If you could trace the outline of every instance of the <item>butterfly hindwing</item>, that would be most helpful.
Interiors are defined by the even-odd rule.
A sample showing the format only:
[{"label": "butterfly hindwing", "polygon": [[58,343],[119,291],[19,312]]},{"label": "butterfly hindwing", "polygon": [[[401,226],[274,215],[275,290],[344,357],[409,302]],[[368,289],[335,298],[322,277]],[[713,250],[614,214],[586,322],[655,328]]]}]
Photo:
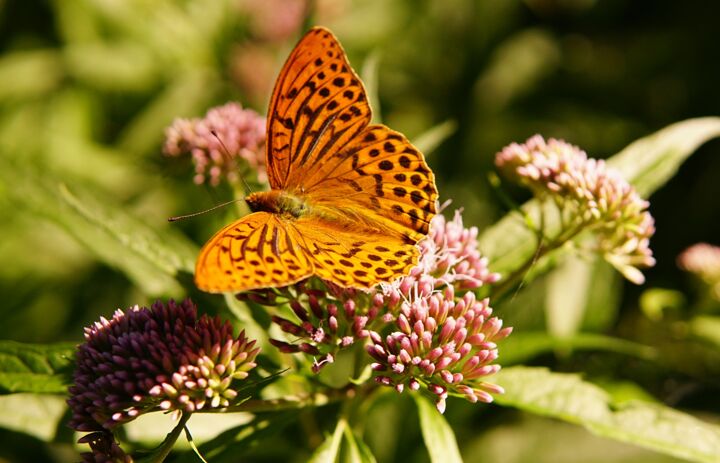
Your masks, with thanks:
[{"label": "butterfly hindwing", "polygon": [[284,286],[301,280],[313,274],[313,267],[306,254],[299,249],[295,238],[289,233],[285,224],[276,216],[267,212],[257,212],[246,216],[228,225],[215,234],[206,244],[201,251],[196,265],[195,281],[198,288],[210,292],[240,291],[258,288]]},{"label": "butterfly hindwing", "polygon": [[417,263],[418,251],[414,243],[405,242],[400,238],[382,234],[360,233],[339,227],[336,222],[299,219],[290,226],[297,231],[299,245],[311,259],[314,267],[314,275],[343,287],[370,288],[381,282],[388,282],[400,276],[408,274]]}]

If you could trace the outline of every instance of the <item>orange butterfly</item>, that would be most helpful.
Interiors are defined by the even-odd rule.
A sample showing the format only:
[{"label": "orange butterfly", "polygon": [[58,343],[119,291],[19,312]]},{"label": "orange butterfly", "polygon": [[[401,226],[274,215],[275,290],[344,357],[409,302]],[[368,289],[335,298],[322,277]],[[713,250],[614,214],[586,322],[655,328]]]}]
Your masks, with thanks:
[{"label": "orange butterfly", "polygon": [[382,125],[370,124],[371,112],[363,85],[351,67],[340,44],[329,30],[316,26],[302,38],[288,58],[276,82],[268,112],[266,160],[271,191],[251,193],[246,199],[252,213],[224,227],[201,250],[196,266],[195,281],[200,289],[211,292],[241,291],[259,288],[286,286],[314,275],[343,287],[369,288],[407,274],[417,262],[419,252],[415,243],[427,234],[430,221],[436,212],[437,192],[433,175],[420,152],[401,134]]}]

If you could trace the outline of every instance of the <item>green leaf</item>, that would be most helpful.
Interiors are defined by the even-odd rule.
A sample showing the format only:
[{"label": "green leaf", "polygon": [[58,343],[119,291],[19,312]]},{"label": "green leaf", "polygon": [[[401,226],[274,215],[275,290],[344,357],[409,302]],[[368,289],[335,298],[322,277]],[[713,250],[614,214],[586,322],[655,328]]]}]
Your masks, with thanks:
[{"label": "green leaf", "polygon": [[188,70],[184,71],[137,116],[125,127],[117,146],[124,151],[138,155],[149,153],[159,153],[157,148],[162,142],[164,129],[170,125],[175,118],[181,117],[196,116],[206,108],[219,88],[219,82],[216,74],[208,69]]},{"label": "green leaf", "polygon": [[676,172],[681,164],[701,145],[711,139],[720,136],[720,117],[705,117],[686,120],[673,124],[657,132],[632,143],[608,161],[609,166],[618,170],[636,189],[641,196],[647,197],[668,181]]},{"label": "green leaf", "polygon": [[360,440],[356,438],[349,426],[346,426],[344,432],[343,448],[342,457],[342,461],[349,463],[375,463],[376,461],[369,448]]},{"label": "green leaf", "polygon": [[368,97],[368,101],[372,110],[372,122],[378,124],[382,123],[382,115],[378,93],[378,82],[379,66],[381,55],[380,50],[375,50],[366,57],[360,73],[361,79],[364,85]]},{"label": "green leaf", "polygon": [[69,206],[95,226],[108,234],[129,251],[147,260],[168,275],[175,276],[180,272],[192,273],[194,269],[194,262],[197,249],[181,235],[168,228],[162,231],[157,230],[149,226],[148,222],[125,212],[121,205],[113,204],[108,197],[101,201],[97,199],[98,192],[81,192],[78,188],[75,194],[65,185],[60,183],[59,190],[61,197]]},{"label": "green leaf", "polygon": [[433,127],[413,139],[413,143],[417,149],[421,151],[427,157],[436,150],[439,145],[453,135],[457,129],[457,123],[453,120],[447,120]]},{"label": "green leaf", "polygon": [[695,316],[690,320],[689,325],[690,332],[692,335],[702,339],[707,342],[714,344],[715,346],[720,347],[720,317],[708,315]]},{"label": "green leaf", "polygon": [[99,260],[122,271],[148,295],[180,294],[182,290],[176,279],[180,272],[192,273],[197,248],[182,235],[166,226],[162,231],[157,225],[166,223],[159,217],[156,226],[151,226],[148,221],[135,216],[109,194],[99,189],[82,188],[75,184],[72,189],[48,172],[41,173],[0,157],[0,180],[5,180],[14,187],[6,191],[14,203],[25,207],[59,226],[94,253]]},{"label": "green leaf", "polygon": [[[636,187],[641,196],[647,197],[670,179],[681,163],[695,151],[701,144],[720,135],[720,118],[710,117],[688,120],[671,125],[655,133],[636,141],[608,161],[608,165],[619,170],[626,180]],[[479,238],[480,248],[490,261],[490,268],[506,276],[516,271],[532,258],[537,246],[537,238],[534,232],[528,229],[524,216],[513,210],[494,225],[486,229]],[[541,223],[540,219],[542,204],[533,198],[521,207],[524,214],[530,217],[534,224]],[[546,213],[544,225],[547,234],[552,236],[560,229],[556,214]]]},{"label": "green leaf", "polygon": [[66,393],[69,382],[69,375],[74,362],[75,345],[67,343],[44,345],[24,344],[12,341],[0,341],[0,394],[23,392],[48,393]]},{"label": "green leaf", "polygon": [[592,255],[588,256],[569,253],[564,255],[557,266],[546,278],[545,293],[545,315],[548,331],[552,336],[563,337],[572,336],[583,330],[605,330],[615,319],[619,308],[620,292],[619,276],[612,266],[598,256]]},{"label": "green leaf", "polygon": [[56,88],[60,83],[63,77],[62,58],[55,50],[33,50],[7,53],[0,58],[0,83],[0,100],[3,104],[27,98],[38,98]]},{"label": "green leaf", "polygon": [[506,339],[501,341],[499,345],[500,358],[504,364],[517,364],[529,361],[538,355],[559,350],[591,350],[613,352],[648,360],[656,360],[658,356],[656,350],[651,347],[614,337],[599,334],[583,333],[568,337],[555,337],[543,332],[523,332],[514,334]]},{"label": "green leaf", "polygon": [[553,336],[566,337],[574,335],[580,329],[588,300],[588,292],[592,285],[592,262],[570,253],[564,260],[548,277],[548,283],[546,293],[546,316],[548,332]]},{"label": "green leaf", "polygon": [[521,367],[511,367],[502,370],[491,380],[505,389],[505,394],[495,396],[498,404],[519,408],[535,414],[560,419],[583,426],[595,434],[644,447],[655,451],[698,462],[720,462],[720,427],[700,420],[692,416],[658,404],[636,401],[631,401],[619,404],[613,402],[608,393],[593,384],[583,381],[578,375],[554,373],[543,368]]},{"label": "green leaf", "polygon": [[[225,431],[211,439],[196,438],[201,444],[199,448],[200,453],[212,463],[233,462],[239,461],[242,456],[252,451],[255,447],[271,440],[285,430],[289,425],[297,420],[298,410],[285,410],[281,412],[258,414],[252,421]],[[198,459],[193,452],[187,452],[177,458],[177,463],[197,463]],[[206,416],[211,419],[215,418],[218,414],[207,414]],[[189,428],[193,429],[193,423]]]},{"label": "green leaf", "polygon": [[7,395],[0,397],[0,427],[28,434],[46,442],[51,441],[55,436],[60,421],[67,409],[64,396],[40,395],[28,393]]},{"label": "green leaf", "polygon": [[414,397],[417,405],[423,438],[432,463],[445,463],[462,462],[462,460],[455,437],[454,432],[447,422],[443,415],[439,413],[435,406],[422,396],[415,394]]},{"label": "green leaf", "polygon": [[666,311],[678,311],[685,307],[687,302],[684,294],[680,291],[662,288],[651,288],[642,292],[639,301],[640,308],[645,316],[649,319],[657,322],[663,319]]},{"label": "green leaf", "polygon": [[326,440],[316,449],[310,459],[310,463],[334,463],[338,458],[347,423],[344,419],[340,419],[337,424],[335,431],[331,436],[327,436]]},{"label": "green leaf", "polygon": [[360,461],[364,463],[376,463],[376,459],[371,450],[365,442],[356,437],[355,438],[355,442],[359,451]]},{"label": "green leaf", "polygon": [[107,91],[124,92],[138,92],[145,91],[155,85],[161,76],[156,60],[150,50],[140,44],[124,41],[114,41],[110,43],[103,41],[71,44],[65,47],[64,56],[67,61],[67,68],[78,81],[88,86]]}]

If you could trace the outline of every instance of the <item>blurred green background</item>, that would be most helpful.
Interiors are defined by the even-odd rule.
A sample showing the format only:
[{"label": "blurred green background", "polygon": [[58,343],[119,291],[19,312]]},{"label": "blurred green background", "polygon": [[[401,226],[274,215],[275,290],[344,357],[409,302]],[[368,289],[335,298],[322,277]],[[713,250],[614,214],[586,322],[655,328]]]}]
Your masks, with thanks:
[{"label": "blurred green background", "polygon": [[[206,208],[231,197],[229,191],[193,185],[190,159],[169,159],[162,155],[163,130],[176,117],[201,117],[209,107],[234,99],[264,114],[275,76],[295,42],[309,25],[327,25],[339,37],[355,69],[371,77],[375,65],[382,121],[412,138],[445,121],[454,121],[457,130],[429,156],[442,197],[465,209],[465,223],[483,229],[507,213],[487,181],[495,152],[512,141],[523,141],[535,133],[564,139],[601,158],[613,155],[632,141],[682,119],[717,114],[720,103],[720,63],[717,36],[720,3],[695,1],[491,0],[184,0],[0,0],[0,244],[1,338],[27,342],[81,341],[82,327],[113,310],[167,296],[184,297],[183,286],[154,273],[135,257],[114,250],[107,236],[121,237],[125,217],[109,217],[104,232],[76,220],[71,198],[76,194],[115,205],[186,247],[188,255],[228,218],[216,213],[168,226],[165,218]],[[646,288],[635,287],[604,271],[601,313],[586,323],[586,328],[652,344],[660,343],[687,316],[681,311],[653,326],[637,305],[644,288],[677,289],[692,301],[694,286],[675,266],[676,254],[697,241],[720,242],[720,143],[716,140],[697,150],[675,178],[650,199],[658,231],[651,243],[659,264],[648,272]],[[623,444],[609,443],[571,426],[492,407],[449,407],[448,415],[469,462],[492,457],[499,461],[673,461]],[[586,371],[590,376],[637,383],[668,404],[701,411],[720,410],[717,354],[686,360],[697,346],[684,344],[676,359],[660,368],[639,361],[630,373],[626,356],[588,352],[536,356],[531,362],[563,371]],[[544,330],[547,279],[541,279],[499,313],[517,330]],[[418,430],[409,425],[394,442],[369,436],[380,461],[400,461],[409,454],[427,458],[417,446]],[[24,455],[63,461],[49,450],[23,450],[24,440],[17,439],[15,448],[0,451],[0,461],[23,461]],[[399,409],[382,416],[400,420],[409,404],[398,398]],[[221,301],[193,293],[212,310],[220,310]],[[8,431],[0,431],[1,442],[18,437]],[[70,193],[60,201],[58,183]],[[181,275],[179,282],[190,288],[188,275]],[[521,192],[513,192],[518,202],[528,198]]]}]

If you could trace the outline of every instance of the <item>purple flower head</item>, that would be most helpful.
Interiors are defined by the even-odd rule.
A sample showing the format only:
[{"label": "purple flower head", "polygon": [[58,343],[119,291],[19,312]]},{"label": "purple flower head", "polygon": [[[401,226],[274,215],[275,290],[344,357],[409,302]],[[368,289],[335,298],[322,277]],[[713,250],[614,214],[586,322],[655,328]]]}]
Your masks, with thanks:
[{"label": "purple flower head", "polygon": [[492,402],[492,393],[503,393],[502,388],[480,379],[498,371],[500,366],[493,363],[498,357],[496,342],[509,335],[512,328],[502,328],[502,321],[493,315],[487,299],[478,302],[472,292],[467,292],[463,297],[456,300],[452,286],[448,286],[443,292],[435,292],[429,296],[402,303],[398,314],[394,316],[386,330],[389,334],[383,335],[375,331],[370,331],[370,342],[365,348],[375,362],[371,366],[377,374],[376,381],[380,384],[393,387],[400,393],[407,387],[414,391],[423,388],[435,395],[437,410],[444,413],[446,397],[451,393],[461,395],[471,402]]},{"label": "purple flower head", "polygon": [[68,403],[73,414],[69,426],[79,431],[110,431],[118,425],[132,420],[143,413],[160,410],[192,412],[196,410],[227,407],[238,396],[237,387],[255,365],[254,359],[259,351],[243,332],[234,338],[231,324],[204,315],[198,319],[195,305],[188,299],[180,303],[170,300],[166,305],[158,301],[150,308],[134,306],[125,311],[117,310],[110,321],[104,318],[85,329],[85,342],[78,347],[74,383],[69,389],[70,396]]},{"label": "purple flower head", "polygon": [[246,175],[250,172],[256,172],[258,182],[267,182],[267,175],[265,169],[265,154],[266,120],[253,110],[245,109],[238,103],[229,103],[224,105],[210,109],[202,119],[176,119],[171,126],[166,129],[166,139],[163,150],[167,155],[176,156],[189,152],[192,156],[196,174],[194,178],[195,183],[201,184],[207,181],[216,187],[224,177],[231,183],[239,183],[242,175]]},{"label": "purple flower head", "polygon": [[566,231],[592,231],[597,238],[596,251],[634,283],[641,283],[645,280],[638,267],[652,267],[655,263],[648,241],[655,231],[653,218],[647,210],[649,203],[640,197],[634,188],[616,171],[607,167],[603,160],[589,159],[586,153],[577,147],[560,140],[550,139],[546,142],[541,136],[536,135],[523,144],[512,143],[496,155],[495,163],[499,170],[509,179],[529,187],[538,198],[552,200],[558,206]]}]

